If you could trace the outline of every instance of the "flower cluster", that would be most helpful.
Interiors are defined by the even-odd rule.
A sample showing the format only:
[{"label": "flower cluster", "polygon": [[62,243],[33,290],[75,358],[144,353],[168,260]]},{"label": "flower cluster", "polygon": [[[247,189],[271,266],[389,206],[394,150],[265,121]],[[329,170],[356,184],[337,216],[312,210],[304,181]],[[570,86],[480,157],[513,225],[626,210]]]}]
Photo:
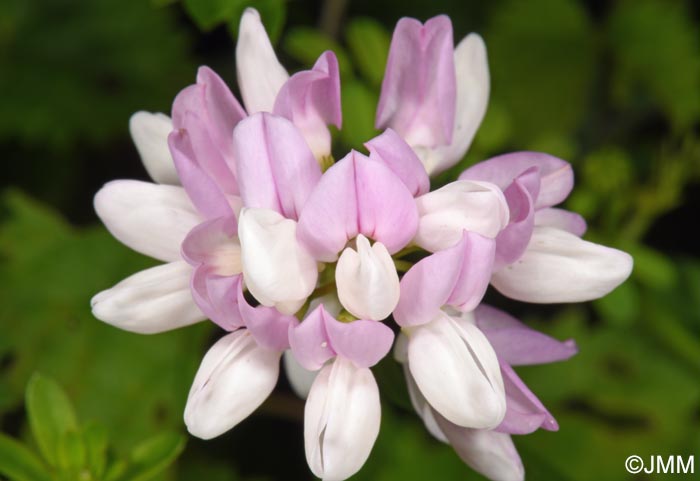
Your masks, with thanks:
[{"label": "flower cluster", "polygon": [[137,273],[93,298],[94,316],[121,328],[142,333],[155,333],[209,319],[228,332],[206,353],[191,388],[184,416],[189,432],[205,440],[220,435],[247,417],[268,397],[277,382],[281,357],[294,390],[307,399],[304,416],[305,453],[312,472],[324,480],[344,480],[359,470],[368,457],[380,427],[380,399],[371,368],[394,348],[394,358],[402,364],[412,403],[429,431],[439,440],[449,443],[466,463],[493,480],[523,479],[523,467],[509,435],[559,428],[554,418],[514,372],[513,366],[546,363],[569,358],[577,351],[573,341],[560,342],[533,330],[503,312],[481,303],[489,284],[511,299],[539,303],[577,302],[602,297],[626,279],[633,264],[628,254],[580,239],[587,225],[579,215],[554,207],[565,199],[574,185],[570,164],[544,153],[518,152],[489,159],[465,170],[457,180],[431,192],[430,175],[450,167],[463,157],[485,113],[490,88],[485,43],[472,33],[454,47],[451,21],[442,15],[422,24],[414,19],[401,19],[394,32],[375,123],[384,132],[365,143],[368,155],[355,151],[334,162],[329,124],[341,128],[340,81],[337,58],[331,51],[323,53],[311,70],[289,75],[278,61],[256,10],[248,9],[242,17],[236,55],[238,80],[244,109],[216,72],[201,66],[195,82],[174,99],[171,115],[136,112],[129,123],[132,137],[154,183],[124,180],[109,183],[95,196],[95,209],[113,235],[127,246],[166,263]]}]

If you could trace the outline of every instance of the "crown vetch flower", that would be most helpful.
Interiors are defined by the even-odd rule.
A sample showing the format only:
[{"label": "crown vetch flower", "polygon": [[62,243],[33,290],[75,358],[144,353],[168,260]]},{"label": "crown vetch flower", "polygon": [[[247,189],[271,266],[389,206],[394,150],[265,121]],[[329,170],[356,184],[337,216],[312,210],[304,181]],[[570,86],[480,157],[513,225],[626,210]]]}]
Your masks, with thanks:
[{"label": "crown vetch flower", "polygon": [[480,304],[489,284],[513,299],[535,302],[570,302],[600,298],[629,276],[632,262],[628,254],[582,240],[586,222],[576,214],[553,207],[565,199],[574,185],[571,165],[547,154],[524,152],[503,155],[470,167],[455,181],[431,192],[429,175],[452,166],[465,154],[488,104],[489,80],[485,46],[479,36],[471,33],[454,48],[450,18],[438,16],[423,24],[413,19],[400,19],[393,37],[376,120],[383,133],[365,143],[369,156],[354,150],[334,162],[328,125],[341,126],[339,63],[332,52],[324,52],[312,68],[290,76],[277,59],[257,12],[249,8],[242,16],[236,52],[238,81],[245,109],[215,72],[201,66],[194,84],[183,89],[174,100],[171,116],[139,112],[130,118],[130,132],[147,170],[156,183],[123,180],[109,183],[95,195],[95,210],[113,235],[129,247],[166,263],[136,274],[92,298],[94,316],[118,327],[140,333],[156,333],[209,319],[227,332],[206,353],[194,380],[183,416],[189,432],[205,440],[220,435],[251,414],[274,391],[281,358],[296,393],[307,398],[304,416],[304,445],[311,472],[325,480],[344,480],[358,471],[367,459],[378,434],[381,415],[378,386],[370,369],[394,347],[394,357],[402,364],[413,405],[429,431],[439,440],[449,443],[466,463],[492,480],[522,480],[525,471],[509,435],[559,429],[555,419],[517,375],[512,366],[562,361],[576,353],[574,341],[559,342],[531,329],[499,310]]}]

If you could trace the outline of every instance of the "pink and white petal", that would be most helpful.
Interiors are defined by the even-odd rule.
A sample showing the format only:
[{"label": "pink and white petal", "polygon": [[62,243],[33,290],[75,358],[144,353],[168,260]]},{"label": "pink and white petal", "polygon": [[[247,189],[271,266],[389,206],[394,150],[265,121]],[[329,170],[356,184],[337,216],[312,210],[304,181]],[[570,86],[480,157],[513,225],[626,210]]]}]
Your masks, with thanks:
[{"label": "pink and white petal", "polygon": [[281,352],[267,349],[258,345],[251,334],[246,329],[240,329],[223,337],[212,346],[204,357],[192,385],[185,408],[184,419],[189,432],[193,435],[202,439],[210,439],[220,435],[232,428],[251,414],[267,398],[274,388],[278,378]]},{"label": "pink and white petal", "polygon": [[192,138],[186,130],[172,131],[168,139],[169,147],[181,182],[192,202],[204,218],[226,217],[232,213],[232,208],[226,195],[219,186],[203,169],[197,162],[197,158],[192,146]]},{"label": "pink and white petal", "polygon": [[528,388],[507,363],[501,362],[501,367],[506,395],[506,413],[502,423],[495,430],[509,434],[529,434],[540,428],[550,431],[557,431],[559,427],[555,419],[536,396]]},{"label": "pink and white petal", "polygon": [[431,252],[447,249],[460,241],[464,230],[477,233],[488,238],[495,238],[501,230],[507,226],[509,221],[509,208],[504,195],[500,189],[492,184],[485,182],[461,180],[450,183],[437,190],[418,197],[416,203],[420,219],[414,243]]},{"label": "pink and white petal", "polygon": [[333,318],[325,310],[322,304],[309,313],[301,323],[297,322],[290,324],[289,329],[289,341],[294,357],[303,368],[311,371],[315,371],[319,369],[330,359],[336,356],[336,351],[331,347],[326,327],[328,318]]},{"label": "pink and white petal", "polygon": [[129,128],[131,136],[146,170],[151,178],[157,183],[164,184],[179,185],[180,183],[168,146],[168,136],[173,129],[172,121],[168,116],[162,113],[152,113],[140,110],[132,115],[129,122]]},{"label": "pink and white petal", "polygon": [[523,365],[544,364],[568,359],[577,353],[578,349],[574,340],[570,339],[562,342],[528,327],[507,313],[482,303],[475,309],[474,314],[477,325],[486,336],[501,360],[515,366]]},{"label": "pink and white petal", "polygon": [[538,195],[533,195],[536,209],[553,206],[563,201],[572,190],[574,181],[572,168],[568,162],[547,154],[536,152],[523,151],[501,155],[479,163],[467,169],[460,175],[459,179],[481,180],[491,182],[504,189],[516,178],[529,169],[534,167],[538,169],[541,181]]},{"label": "pink and white petal", "polygon": [[340,93],[340,76],[337,58],[333,52],[327,50],[318,59],[312,70],[302,71],[295,74],[281,88],[274,105],[273,113],[289,119],[301,132],[314,155],[318,159],[330,155],[331,151],[331,137],[327,125],[332,124],[341,129],[342,119]]},{"label": "pink and white petal", "polygon": [[434,411],[420,391],[411,374],[408,364],[403,363],[402,368],[412,406],[421,419],[427,431],[436,439],[441,442],[445,443],[449,442],[435,420]]},{"label": "pink and white petal", "polygon": [[349,359],[337,358],[333,363],[324,367],[314,381],[306,403],[304,415],[304,435],[306,459],[311,470],[317,477],[330,481],[340,481],[348,478],[360,470],[367,459],[378,435],[381,413],[378,388],[370,369],[358,368]]},{"label": "pink and white petal", "polygon": [[145,334],[154,334],[178,328],[202,321],[205,317],[195,304],[190,293],[189,284],[192,268],[183,261],[176,261],[139,272],[123,280],[111,288],[103,291],[94,296],[91,301],[93,315],[102,321],[124,330]]},{"label": "pink and white petal", "polygon": [[233,216],[213,219],[206,221],[192,229],[185,238],[182,245],[182,257],[192,265],[207,264],[213,273],[223,276],[232,276],[241,273],[240,244],[237,235],[237,219]]},{"label": "pink and white petal", "polygon": [[297,220],[309,196],[321,177],[322,173],[319,165],[298,129],[287,119],[267,113],[258,113],[242,121],[233,132],[235,155],[237,159],[237,176],[240,182],[241,196],[246,207],[264,208],[274,210],[291,219]]},{"label": "pink and white petal", "polygon": [[337,355],[350,360],[359,368],[368,368],[373,366],[386,356],[391,349],[394,338],[394,333],[388,326],[383,323],[370,320],[357,320],[349,323],[341,322],[329,316],[326,320],[326,330],[330,345]]},{"label": "pink and white petal", "polygon": [[307,398],[313,383],[319,371],[310,371],[301,366],[295,358],[291,350],[286,350],[283,355],[283,365],[286,377],[292,389],[300,398],[305,399]]},{"label": "pink and white petal", "polygon": [[576,213],[562,209],[556,208],[544,208],[535,212],[534,223],[535,226],[541,226],[557,228],[571,233],[579,237],[583,236],[587,229],[587,223],[583,217]]},{"label": "pink and white petal", "polygon": [[248,303],[243,295],[242,289],[238,289],[238,307],[242,318],[245,325],[260,346],[277,351],[283,351],[289,348],[289,343],[288,332],[291,325],[297,321],[294,316],[281,313],[278,309],[272,307],[260,306],[253,307]]},{"label": "pink and white petal", "polygon": [[383,163],[401,180],[413,196],[423,195],[430,190],[430,181],[427,173],[421,161],[410,146],[393,130],[388,128],[383,133],[364,144],[370,153],[369,158]]},{"label": "pink and white petal", "polygon": [[371,246],[368,240],[361,234],[356,238],[357,250],[349,247],[344,250],[338,261],[335,274],[338,296],[341,303],[350,313],[359,318],[375,320],[382,320],[389,316],[398,303],[400,292],[399,278],[393,261],[385,246],[378,242]]},{"label": "pink and white petal", "polygon": [[442,306],[450,304],[462,310],[470,310],[478,304],[486,291],[491,274],[495,248],[493,240],[465,231],[459,243],[452,247],[428,256],[417,263],[402,277],[400,284],[401,293],[398,304],[393,314],[397,323],[402,326],[415,326],[430,322]]},{"label": "pink and white petal", "polygon": [[210,320],[227,331],[232,331],[243,326],[244,322],[239,311],[238,300],[239,293],[242,292],[241,279],[240,275],[227,276],[219,275],[208,265],[200,265],[194,269],[190,286],[195,303]]},{"label": "pink and white petal", "polygon": [[236,49],[236,68],[238,76],[238,83],[245,106],[249,115],[260,111],[272,112],[275,100],[280,90],[290,76],[277,59],[269,38],[261,21],[259,13],[254,8],[247,8],[242,15]]},{"label": "pink and white petal", "polygon": [[253,296],[262,304],[269,307],[281,307],[284,314],[291,314],[299,308],[298,303],[303,303],[315,288],[318,273],[316,261],[296,239],[297,226],[295,222],[285,218],[275,211],[265,209],[243,208],[239,218],[239,237],[241,245],[243,273],[246,285]]},{"label": "pink and white petal", "polygon": [[479,430],[460,427],[450,422],[435,411],[435,417],[438,425],[444,432],[451,445],[462,461],[481,474],[493,481],[524,481],[525,475],[523,464],[510,436],[496,431],[486,430]]},{"label": "pink and white petal", "polygon": [[532,180],[537,177],[537,172],[533,170],[528,170],[515,179],[506,189],[504,193],[510,213],[510,222],[497,236],[495,268],[496,270],[507,264],[511,264],[519,259],[525,251],[530,240],[534,226],[534,201],[532,195],[532,189],[528,187],[532,184]]},{"label": "pink and white petal", "polygon": [[125,245],[141,253],[166,262],[181,260],[180,246],[188,232],[202,221],[182,187],[154,184],[147,182],[128,180],[120,180],[107,183],[99,190],[94,199],[94,206],[98,215],[112,235]]},{"label": "pink and white petal", "polygon": [[401,180],[383,164],[374,161],[355,151],[353,151],[326,171],[309,198],[299,219],[299,237],[316,259],[327,262],[334,261],[349,239],[360,233],[382,243],[392,255],[405,246],[415,234],[418,221],[418,216],[413,197]]},{"label": "pink and white petal", "polygon": [[441,311],[431,322],[412,329],[409,335],[408,350],[408,365],[418,387],[430,405],[447,419],[460,426],[481,429],[489,429],[498,426],[503,419],[506,409],[504,386],[496,355],[485,336],[471,323],[457,321]]},{"label": "pink and white petal", "polygon": [[448,16],[441,15],[430,19],[424,25],[414,19],[403,18],[398,22],[393,35],[376,118],[376,127],[381,129],[390,127],[398,133],[412,146],[434,147],[451,143],[455,119],[456,101],[456,77],[454,61],[452,25]]},{"label": "pink and white petal", "polygon": [[489,71],[486,48],[482,39],[478,34],[472,33],[463,39],[454,50],[454,57],[456,76],[456,87],[457,95],[454,128],[452,135],[452,141],[449,145],[436,147],[434,153],[423,158],[426,168],[431,175],[447,169],[459,161],[466,153],[485,115],[488,103],[490,87]]},{"label": "pink and white petal", "polygon": [[633,258],[627,253],[583,240],[568,232],[548,227],[537,227],[523,256],[515,263],[507,266],[494,274],[492,282],[495,288],[508,297],[527,302],[544,303],[581,302],[599,298],[607,294],[629,277],[633,264]]}]

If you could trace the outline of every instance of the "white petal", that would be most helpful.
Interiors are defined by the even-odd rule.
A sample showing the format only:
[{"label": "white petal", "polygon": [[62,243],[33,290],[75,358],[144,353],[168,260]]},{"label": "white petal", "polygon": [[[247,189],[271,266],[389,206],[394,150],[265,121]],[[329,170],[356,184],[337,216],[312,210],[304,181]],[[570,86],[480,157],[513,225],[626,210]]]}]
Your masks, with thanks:
[{"label": "white petal", "polygon": [[389,316],[398,303],[400,292],[399,278],[392,259],[383,243],[377,242],[371,247],[367,238],[360,234],[356,237],[357,251],[349,247],[344,250],[338,261],[336,269],[336,280],[339,299],[343,306],[355,316],[362,319],[381,320]]},{"label": "white petal", "polygon": [[444,431],[449,441],[461,459],[473,469],[493,481],[523,481],[525,477],[524,468],[510,435],[490,430],[478,430],[460,427],[453,424],[446,420],[435,412],[435,417],[439,425]]},{"label": "white petal", "polygon": [[378,388],[375,380],[370,370],[366,368],[357,368],[347,359],[337,358],[333,363],[324,367],[315,380],[307,399],[304,416],[304,432],[306,459],[313,473],[325,481],[337,481],[344,480],[356,473],[366,461],[378,434],[381,415]]},{"label": "white petal", "polygon": [[276,307],[285,314],[293,314],[314,290],[318,274],[316,261],[296,239],[296,222],[286,218],[274,211],[265,209],[243,208],[239,218],[239,234],[244,280],[249,290],[258,301],[265,306]]},{"label": "white petal", "polygon": [[204,357],[195,378],[187,400],[184,416],[185,423],[190,433],[202,439],[210,439],[226,432],[247,417],[267,398],[274,388],[278,378],[280,353],[260,347],[246,329],[240,329],[223,337],[212,346]]},{"label": "white petal", "polygon": [[302,399],[306,399],[310,391],[312,385],[319,371],[311,371],[306,369],[299,364],[294,357],[291,351],[287,349],[283,356],[283,362],[285,373],[290,384],[295,393]]},{"label": "white petal", "polygon": [[131,136],[143,163],[150,177],[157,183],[179,185],[180,181],[169,150],[167,138],[173,129],[172,121],[168,116],[162,113],[152,113],[140,110],[132,115],[129,122],[129,128]]},{"label": "white petal", "polygon": [[454,319],[442,312],[429,323],[415,328],[410,334],[408,346],[408,357],[410,371],[420,390],[431,406],[451,422],[461,426],[481,429],[496,427],[502,420],[505,414],[505,393],[499,365],[496,355],[486,338],[477,327],[470,323]]},{"label": "white petal", "polygon": [[191,266],[183,261],[176,261],[139,272],[123,280],[111,288],[99,293],[92,298],[91,303],[94,316],[107,323],[128,331],[144,334],[152,334],[170,330],[202,321],[205,317],[194,303],[190,290]]},{"label": "white petal", "polygon": [[95,195],[94,204],[97,213],[108,229],[117,239],[129,247],[141,253],[163,261],[169,262],[181,259],[180,250],[181,244],[188,232],[203,221],[182,187],[155,184],[139,181],[121,180],[108,183]]},{"label": "white petal", "polygon": [[496,186],[487,182],[468,181],[463,180],[450,183],[437,190],[418,197],[416,201],[420,217],[419,225],[414,242],[428,251],[434,252],[452,247],[460,241],[464,230],[477,233],[485,237],[494,238],[509,222],[509,209],[502,191]]},{"label": "white petal", "polygon": [[482,39],[478,34],[472,33],[463,39],[454,50],[457,84],[457,101],[455,121],[451,145],[432,149],[420,148],[414,149],[423,162],[427,172],[432,175],[451,167],[463,157],[471,143],[485,114],[488,103],[490,87],[490,80],[486,48]]},{"label": "white petal", "polygon": [[249,115],[260,111],[272,112],[277,95],[289,76],[287,72],[279,62],[258,13],[255,9],[247,8],[241,19],[236,50],[236,65],[238,76],[238,82],[246,109]]},{"label": "white petal", "polygon": [[571,233],[551,227],[537,226],[534,230],[531,240],[523,256],[516,262],[506,266],[493,275],[492,284],[503,294],[517,300],[540,303],[579,302],[595,299],[604,296],[624,281],[631,274],[633,259],[627,253],[583,240]]}]

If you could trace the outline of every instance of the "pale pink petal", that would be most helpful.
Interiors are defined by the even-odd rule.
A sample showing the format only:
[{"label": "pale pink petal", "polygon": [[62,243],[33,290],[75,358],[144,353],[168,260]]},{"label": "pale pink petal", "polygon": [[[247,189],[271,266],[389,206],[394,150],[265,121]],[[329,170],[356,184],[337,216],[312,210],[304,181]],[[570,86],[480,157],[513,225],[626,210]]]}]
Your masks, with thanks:
[{"label": "pale pink petal", "polygon": [[348,323],[338,321],[330,317],[326,324],[326,328],[330,344],[339,356],[349,359],[359,368],[367,368],[373,366],[386,356],[391,349],[394,337],[393,330],[383,323],[370,320],[358,320]]},{"label": "pale pink petal", "polygon": [[392,259],[386,248],[378,241],[372,247],[366,238],[360,234],[356,239],[356,250],[350,247],[345,248],[338,261],[335,274],[338,297],[342,305],[355,317],[374,320],[382,320],[389,316],[394,309],[398,301],[400,292],[399,277]]},{"label": "pale pink petal", "polygon": [[297,319],[293,316],[284,314],[272,307],[260,306],[253,307],[248,303],[243,295],[242,290],[238,290],[238,305],[243,322],[255,339],[258,344],[268,349],[279,351],[283,351],[289,348],[288,332],[290,327]]},{"label": "pale pink petal", "polygon": [[193,269],[183,261],[176,261],[139,272],[123,280],[111,288],[103,291],[94,296],[91,301],[93,315],[100,320],[124,330],[145,334],[159,333],[202,321],[206,318],[193,302],[188,283]]},{"label": "pale pink petal", "polygon": [[314,371],[319,369],[330,359],[335,357],[336,353],[330,345],[326,327],[328,318],[332,318],[325,310],[321,304],[310,313],[309,313],[301,323],[297,322],[289,325],[289,342],[295,358],[301,366],[306,369]]},{"label": "pale pink petal", "polygon": [[557,431],[559,427],[557,422],[541,402],[528,388],[507,363],[501,362],[501,368],[504,382],[506,397],[506,413],[502,423],[496,429],[497,431],[510,434],[529,434],[540,428],[550,431]]},{"label": "pale pink petal", "polygon": [[539,186],[537,172],[534,168],[526,171],[513,181],[506,189],[504,193],[510,213],[510,222],[497,236],[495,269],[514,262],[521,257],[529,242],[534,225],[534,208],[533,185]]},{"label": "pale pink petal", "polygon": [[430,183],[428,175],[420,160],[408,144],[392,129],[386,129],[382,134],[365,143],[365,147],[369,150],[370,154],[369,158],[383,163],[404,183],[413,196],[425,194],[430,190]]},{"label": "pale pink petal", "polygon": [[509,435],[495,431],[464,428],[451,423],[438,413],[434,412],[438,426],[442,429],[457,454],[466,464],[492,481],[525,481],[525,471],[519,455]]},{"label": "pale pink petal", "polygon": [[439,189],[421,196],[416,199],[420,219],[414,243],[431,252],[447,249],[460,241],[464,230],[476,233],[489,238],[495,238],[503,228],[507,227],[509,220],[509,208],[504,195],[500,189],[492,184],[485,182],[460,180],[450,183]]},{"label": "pale pink petal", "polygon": [[599,298],[607,294],[629,277],[633,264],[633,259],[627,253],[583,240],[568,232],[548,227],[536,227],[524,255],[515,263],[505,267],[493,274],[492,283],[495,288],[508,297],[527,302],[542,303],[581,302]]},{"label": "pale pink petal", "polygon": [[469,311],[476,307],[485,293],[491,274],[495,249],[494,241],[473,233],[465,232],[460,242],[455,246],[428,256],[414,265],[402,278],[400,300],[394,312],[394,317],[397,323],[403,326],[410,326],[424,324],[430,322],[442,306],[451,305],[461,310]]},{"label": "pale pink petal", "polygon": [[249,332],[244,329],[240,329],[223,337],[212,346],[204,357],[197,373],[190,391],[185,409],[184,418],[188,431],[195,436],[204,439],[210,439],[220,435],[232,428],[251,414],[272,392],[278,379],[280,352],[267,349],[258,345]]},{"label": "pale pink petal", "polygon": [[168,136],[173,129],[172,121],[167,115],[160,113],[154,113],[139,111],[132,115],[129,122],[129,128],[131,136],[143,163],[149,175],[155,182],[163,184],[179,185],[180,183],[168,146]]},{"label": "pale pink petal", "polygon": [[587,229],[587,225],[585,219],[579,214],[562,209],[556,208],[544,208],[535,212],[534,223],[535,226],[540,226],[551,227],[567,231],[579,237],[583,236]]},{"label": "pale pink petal", "polygon": [[233,132],[235,154],[237,159],[237,176],[240,182],[241,196],[245,207],[270,209],[276,211],[290,219],[297,219],[312,190],[316,185],[321,177],[320,167],[297,128],[287,119],[267,113],[258,113],[242,121]]},{"label": "pale pink petal", "polygon": [[541,181],[539,189],[539,195],[533,197],[536,209],[553,206],[565,200],[572,189],[574,181],[572,168],[568,162],[544,153],[524,151],[501,155],[479,163],[467,169],[460,175],[460,179],[481,180],[491,182],[504,189],[516,178],[532,167],[537,167]]},{"label": "pale pink petal", "polygon": [[227,331],[231,331],[243,326],[244,322],[240,314],[238,303],[238,296],[242,289],[240,275],[226,276],[220,275],[213,271],[212,267],[207,265],[200,265],[194,269],[191,281],[192,297],[199,308],[211,321]]},{"label": "pale pink petal", "polygon": [[312,193],[299,219],[299,237],[316,259],[323,261],[334,261],[347,242],[360,233],[383,244],[392,255],[405,246],[415,234],[418,220],[417,211],[413,197],[401,180],[381,163],[373,161],[356,151],[352,152],[328,169]]},{"label": "pale pink petal", "polygon": [[551,363],[568,359],[578,352],[576,344],[572,339],[562,342],[528,327],[507,313],[482,303],[475,309],[474,314],[477,325],[487,337],[500,359],[513,366]]},{"label": "pale pink petal", "polygon": [[177,186],[161,185],[140,181],[120,180],[107,183],[95,196],[94,205],[96,212],[112,235],[129,247],[141,253],[166,262],[180,260],[180,246],[188,232],[203,220],[194,208],[183,188]]},{"label": "pale pink petal", "polygon": [[247,8],[242,15],[236,49],[236,67],[238,78],[238,83],[244,103],[249,115],[260,111],[272,112],[275,100],[280,90],[289,77],[288,73],[279,62],[257,11],[252,8]]},{"label": "pale pink petal", "polygon": [[237,235],[237,219],[233,216],[213,219],[206,221],[192,229],[185,238],[182,245],[182,256],[192,265],[206,264],[212,268],[214,273],[224,276],[230,276],[241,273],[240,244]]},{"label": "pale pink petal", "polygon": [[380,417],[380,407],[378,387],[370,370],[366,368],[358,368],[349,360],[338,356],[333,363],[324,367],[314,381],[306,403],[304,414],[304,435],[306,459],[312,472],[318,477],[330,481],[340,481],[348,478],[358,472],[368,458],[379,431]]},{"label": "pale pink petal", "polygon": [[430,19],[423,25],[415,19],[403,18],[398,22],[393,35],[376,118],[376,128],[391,127],[405,139],[410,145],[432,147],[451,144],[456,110],[456,77],[454,61],[452,25],[448,17],[443,15]]},{"label": "pale pink petal", "polygon": [[318,273],[316,261],[296,239],[297,224],[292,220],[286,219],[273,210],[246,208],[241,211],[239,219],[239,237],[241,246],[243,273],[246,286],[253,296],[262,304],[269,307],[278,307],[284,314],[291,314],[298,310],[315,288]]},{"label": "pale pink petal", "polygon": [[295,74],[282,86],[274,105],[273,113],[289,119],[301,132],[315,157],[320,159],[331,154],[331,137],[327,125],[332,124],[341,129],[342,117],[340,94],[340,77],[337,58],[333,52],[327,50],[319,58],[312,70],[302,71]]},{"label": "pale pink petal", "polygon": [[307,398],[313,383],[319,371],[310,371],[301,366],[295,358],[291,350],[284,351],[283,360],[283,365],[287,379],[292,389],[300,398],[305,399]]}]

